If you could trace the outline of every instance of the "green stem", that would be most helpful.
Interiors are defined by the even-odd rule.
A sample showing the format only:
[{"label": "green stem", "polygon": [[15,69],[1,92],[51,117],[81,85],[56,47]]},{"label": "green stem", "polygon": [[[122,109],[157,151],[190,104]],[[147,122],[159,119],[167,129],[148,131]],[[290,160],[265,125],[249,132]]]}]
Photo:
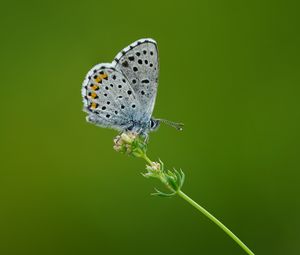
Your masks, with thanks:
[{"label": "green stem", "polygon": [[222,223],[205,209],[193,200],[183,192],[180,190],[178,190],[177,193],[179,196],[189,203],[198,210],[202,213],[217,225],[228,235],[246,252],[250,255],[254,255],[254,254],[238,237],[232,232]]},{"label": "green stem", "polygon": [[[239,238],[222,223],[205,209],[180,190],[179,189],[176,193],[182,198],[198,210],[202,213],[213,222],[218,226],[228,235],[248,254],[250,255],[254,255],[254,254]],[[152,162],[144,152],[141,157],[149,164],[152,165]]]},{"label": "green stem", "polygon": [[141,158],[142,156],[143,160],[144,158],[145,160],[148,164],[152,165],[152,161],[150,160],[146,154],[142,154]]}]

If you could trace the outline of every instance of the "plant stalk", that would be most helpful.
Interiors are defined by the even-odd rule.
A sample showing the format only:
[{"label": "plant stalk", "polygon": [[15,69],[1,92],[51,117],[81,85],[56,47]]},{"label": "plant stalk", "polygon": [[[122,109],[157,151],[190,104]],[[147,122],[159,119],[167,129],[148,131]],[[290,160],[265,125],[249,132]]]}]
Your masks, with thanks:
[{"label": "plant stalk", "polygon": [[150,164],[150,167],[152,165],[152,161],[150,160],[146,154],[142,154],[142,158],[149,164]]},{"label": "plant stalk", "polygon": [[[250,255],[254,255],[254,254],[238,237],[221,222],[215,217],[211,214],[204,208],[197,203],[183,192],[180,189],[176,191],[177,195],[184,199],[184,200],[190,204],[199,211],[203,214],[218,226],[229,236],[248,254]],[[152,162],[145,153],[142,153],[141,157],[149,164],[152,165]],[[169,187],[168,187],[169,189],[171,188]]]},{"label": "plant stalk", "polygon": [[183,192],[180,190],[178,190],[177,193],[178,195],[194,207],[202,213],[213,222],[218,226],[228,235],[248,254],[250,255],[254,255],[254,254],[238,237],[231,231],[221,222],[211,214],[208,211],[193,200]]}]

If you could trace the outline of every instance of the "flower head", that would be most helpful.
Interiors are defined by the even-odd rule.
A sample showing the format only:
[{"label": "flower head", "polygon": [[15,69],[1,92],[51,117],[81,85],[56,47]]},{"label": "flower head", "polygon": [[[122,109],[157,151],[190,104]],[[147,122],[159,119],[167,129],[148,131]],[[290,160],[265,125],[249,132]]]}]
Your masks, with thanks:
[{"label": "flower head", "polygon": [[136,157],[142,157],[144,156],[146,152],[147,146],[146,144],[138,134],[134,132],[125,132],[120,135],[117,136],[114,140],[114,149],[118,152],[119,152]]},{"label": "flower head", "polygon": [[160,163],[156,162],[151,162],[151,164],[147,165],[146,164],[146,168],[147,172],[142,174],[144,175],[143,176],[147,178],[153,177],[151,178],[159,178],[162,173],[163,173],[163,169]]}]

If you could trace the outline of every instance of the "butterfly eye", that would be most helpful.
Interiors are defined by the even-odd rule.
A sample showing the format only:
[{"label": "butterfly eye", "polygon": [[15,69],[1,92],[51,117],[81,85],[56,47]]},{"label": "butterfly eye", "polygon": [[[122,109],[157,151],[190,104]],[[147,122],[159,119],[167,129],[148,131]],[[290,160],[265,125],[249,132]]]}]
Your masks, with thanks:
[{"label": "butterfly eye", "polygon": [[151,118],[150,123],[150,127],[153,128],[155,127],[155,123]]}]

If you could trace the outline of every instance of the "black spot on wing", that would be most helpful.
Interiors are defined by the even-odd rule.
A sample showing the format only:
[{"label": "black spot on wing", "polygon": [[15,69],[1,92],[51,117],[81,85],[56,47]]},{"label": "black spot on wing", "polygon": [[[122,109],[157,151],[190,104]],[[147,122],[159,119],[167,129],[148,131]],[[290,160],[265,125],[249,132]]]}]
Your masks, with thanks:
[{"label": "black spot on wing", "polygon": [[128,67],[129,65],[127,61],[124,61],[122,64],[123,67]]},{"label": "black spot on wing", "polygon": [[141,81],[141,82],[146,84],[150,82],[149,81],[148,79],[145,79]]}]

